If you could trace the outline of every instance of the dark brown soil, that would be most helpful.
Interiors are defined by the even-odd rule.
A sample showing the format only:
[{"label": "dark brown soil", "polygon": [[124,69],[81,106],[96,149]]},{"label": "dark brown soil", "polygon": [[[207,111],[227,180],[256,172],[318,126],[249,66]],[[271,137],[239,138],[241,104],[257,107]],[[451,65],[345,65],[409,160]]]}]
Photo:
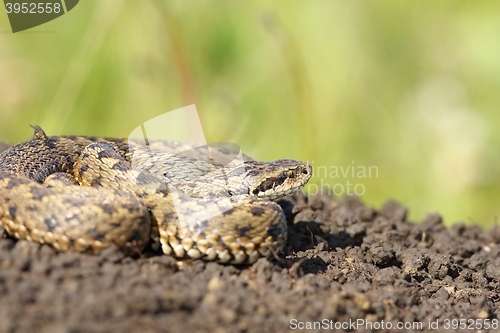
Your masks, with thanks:
[{"label": "dark brown soil", "polygon": [[[377,331],[399,332],[445,331],[446,320],[475,319],[479,321],[462,321],[470,329],[500,316],[500,228],[496,227],[486,233],[477,225],[456,224],[450,229],[444,228],[440,215],[430,215],[417,225],[406,222],[407,209],[390,200],[380,211],[364,205],[357,199],[352,197],[339,201],[319,196],[307,201],[302,193],[279,201],[289,218],[289,238],[285,257],[270,260],[262,259],[250,267],[237,267],[199,261],[185,262],[180,265],[171,257],[148,253],[142,258],[124,257],[118,250],[111,249],[98,256],[82,255],[74,253],[57,253],[48,246],[5,238],[0,239],[0,332],[282,332],[323,320],[333,327],[332,332],[353,331],[352,323],[360,318],[381,325],[390,321],[394,328]],[[404,323],[421,322],[424,329],[395,329],[398,322]],[[357,332],[373,331],[365,326],[357,326]],[[437,321],[438,326],[431,330],[428,325]],[[344,325],[344,329],[335,329],[335,323]]]}]

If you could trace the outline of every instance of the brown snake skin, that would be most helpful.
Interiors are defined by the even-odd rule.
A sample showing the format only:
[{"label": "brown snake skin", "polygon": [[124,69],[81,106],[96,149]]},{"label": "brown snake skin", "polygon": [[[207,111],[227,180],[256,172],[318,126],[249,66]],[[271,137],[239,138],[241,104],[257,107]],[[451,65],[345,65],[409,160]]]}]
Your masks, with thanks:
[{"label": "brown snake skin", "polygon": [[[49,244],[58,250],[97,253],[110,246],[117,246],[127,253],[140,252],[150,242],[165,253],[180,258],[198,258],[236,264],[248,264],[282,249],[286,241],[287,231],[286,221],[281,207],[268,199],[275,199],[294,192],[303,187],[311,177],[312,169],[308,163],[291,160],[279,160],[272,162],[261,162],[250,160],[235,166],[219,164],[207,159],[207,149],[194,149],[187,143],[163,141],[152,142],[146,149],[133,141],[121,139],[74,136],[47,136],[39,126],[33,126],[35,134],[33,139],[0,151],[0,220],[6,231],[14,237]],[[212,149],[213,156],[234,157],[234,153],[222,149]],[[186,154],[172,153],[184,147]]]}]

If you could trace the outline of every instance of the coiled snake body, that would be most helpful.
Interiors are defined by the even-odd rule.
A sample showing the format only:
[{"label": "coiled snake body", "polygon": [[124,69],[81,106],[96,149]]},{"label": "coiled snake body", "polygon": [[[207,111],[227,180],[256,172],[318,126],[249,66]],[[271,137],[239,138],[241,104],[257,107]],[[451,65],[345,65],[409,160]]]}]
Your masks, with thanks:
[{"label": "coiled snake body", "polygon": [[[303,187],[311,177],[312,169],[308,163],[291,160],[279,160],[272,162],[245,161],[237,165],[213,163],[213,156],[220,156],[220,161],[234,153],[223,149],[212,149],[209,161],[207,148],[195,148],[185,143],[162,141],[153,142],[145,148],[131,140],[76,136],[47,136],[39,126],[33,126],[35,134],[33,139],[13,146],[0,153],[0,220],[6,231],[14,237],[49,244],[58,250],[97,253],[110,246],[119,246],[125,253],[139,252],[150,242],[165,253],[181,258],[200,258],[227,263],[251,263],[284,247],[287,234],[286,220],[280,206],[270,200],[292,193]],[[186,152],[178,155],[179,148]]]}]

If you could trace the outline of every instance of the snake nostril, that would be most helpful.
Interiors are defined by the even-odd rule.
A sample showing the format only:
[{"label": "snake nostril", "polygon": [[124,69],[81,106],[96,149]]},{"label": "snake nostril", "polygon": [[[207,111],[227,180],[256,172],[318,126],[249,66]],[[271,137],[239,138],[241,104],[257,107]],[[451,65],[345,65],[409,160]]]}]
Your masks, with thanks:
[{"label": "snake nostril", "polygon": [[308,173],[308,171],[307,170],[303,170],[302,173],[307,175]]}]

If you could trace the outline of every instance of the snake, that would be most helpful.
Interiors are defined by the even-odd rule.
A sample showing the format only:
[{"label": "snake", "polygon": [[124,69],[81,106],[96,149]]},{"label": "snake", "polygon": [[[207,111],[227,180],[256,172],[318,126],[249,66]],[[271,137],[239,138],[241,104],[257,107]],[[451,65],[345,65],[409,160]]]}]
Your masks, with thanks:
[{"label": "snake", "polygon": [[70,251],[97,254],[110,247],[117,247],[126,254],[141,254],[148,245],[164,254],[181,259],[201,259],[231,264],[251,264],[261,257],[268,257],[283,250],[287,239],[287,223],[284,212],[276,200],[300,190],[313,175],[310,163],[287,159],[281,159],[271,162],[257,161],[223,146],[209,146],[177,141],[151,140],[145,143],[140,140],[84,136],[48,136],[40,126],[32,126],[34,134],[32,139],[9,147],[0,152],[0,221],[5,231],[12,237],[49,245],[61,252]]}]

